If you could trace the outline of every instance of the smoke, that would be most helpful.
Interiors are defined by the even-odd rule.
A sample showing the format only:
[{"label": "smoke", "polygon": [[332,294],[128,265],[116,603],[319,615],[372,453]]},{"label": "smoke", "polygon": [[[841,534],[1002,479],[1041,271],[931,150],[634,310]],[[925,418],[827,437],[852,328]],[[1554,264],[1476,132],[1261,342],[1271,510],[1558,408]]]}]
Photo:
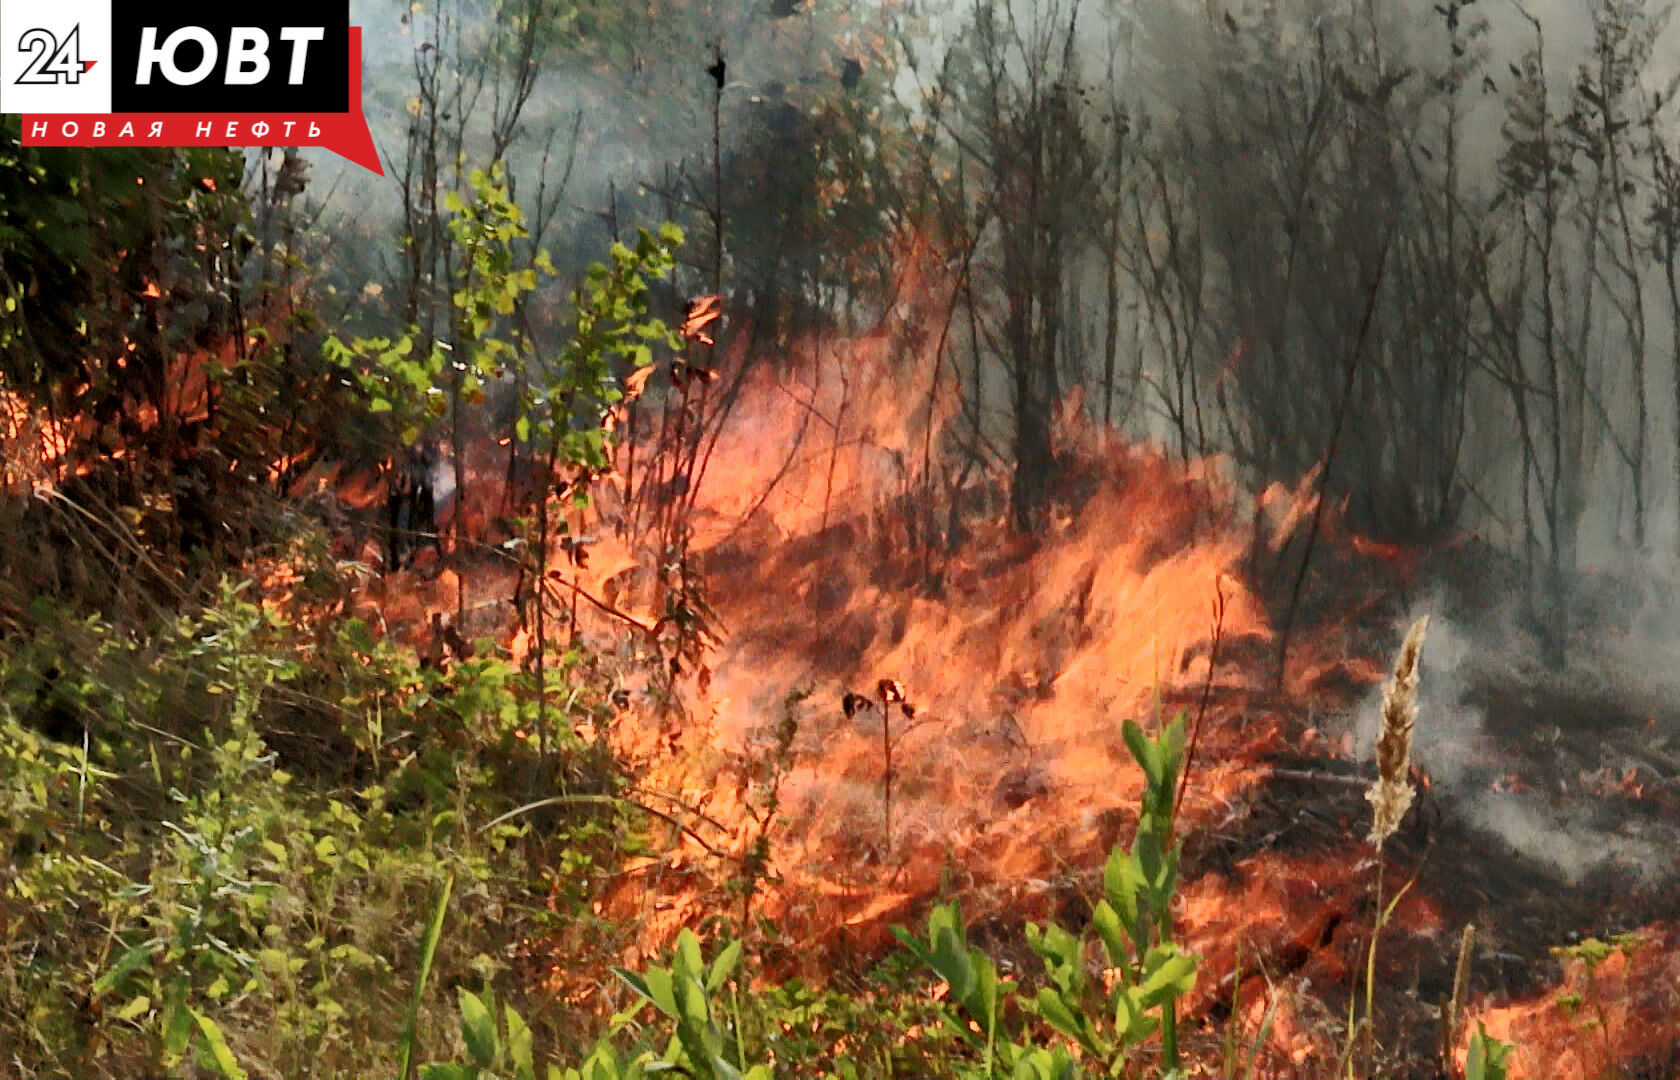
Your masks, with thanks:
[{"label": "smoke", "polygon": [[[1656,875],[1671,871],[1672,829],[1619,812],[1606,796],[1625,796],[1627,781],[1638,779],[1645,747],[1661,747],[1678,732],[1671,709],[1660,722],[1654,713],[1676,690],[1674,675],[1652,661],[1653,632],[1674,628],[1672,602],[1639,609],[1626,632],[1602,635],[1597,651],[1576,653],[1567,671],[1549,673],[1537,661],[1513,604],[1455,620],[1439,614],[1450,602],[1441,591],[1401,623],[1430,610],[1430,635],[1424,649],[1413,759],[1430,779],[1433,795],[1446,810],[1472,828],[1494,834],[1515,854],[1546,868],[1571,884],[1607,864]],[[1357,760],[1370,762],[1380,722],[1380,686],[1355,709],[1351,718]],[[1630,713],[1652,715],[1648,724],[1633,723]],[[1497,725],[1489,720],[1495,701],[1502,714]]]},{"label": "smoke", "polygon": [[[535,88],[523,107],[506,166],[529,216],[538,185],[565,189],[545,244],[563,271],[576,271],[600,256],[612,231],[624,235],[667,218],[679,219],[711,198],[713,79],[708,69],[718,51],[727,62],[719,119],[721,152],[726,161],[765,129],[841,94],[851,61],[871,70],[888,61],[881,7],[871,0],[855,4],[789,3],[718,5],[700,0],[645,9],[602,4],[555,16]],[[393,260],[401,217],[405,144],[415,102],[417,63],[434,62],[434,6],[352,0],[351,23],[363,27],[365,112],[387,173],[384,179],[322,151],[305,151],[314,168],[313,195],[325,198],[325,221],[365,234],[389,235]],[[445,68],[489,42],[502,6],[443,0],[443,9],[459,21],[459,34],[445,33]],[[473,100],[466,168],[487,163],[490,147],[483,133],[502,89],[491,83]],[[336,251],[338,259],[377,278],[380,252]],[[756,201],[743,192],[734,213],[752,213]]]},{"label": "smoke", "polygon": [[1591,872],[1607,865],[1635,867],[1650,875],[1668,869],[1671,858],[1665,843],[1628,835],[1616,828],[1594,828],[1582,822],[1576,809],[1563,806],[1538,794],[1484,790],[1470,794],[1462,810],[1470,826],[1498,835],[1517,855],[1550,868],[1570,884],[1577,884]]}]

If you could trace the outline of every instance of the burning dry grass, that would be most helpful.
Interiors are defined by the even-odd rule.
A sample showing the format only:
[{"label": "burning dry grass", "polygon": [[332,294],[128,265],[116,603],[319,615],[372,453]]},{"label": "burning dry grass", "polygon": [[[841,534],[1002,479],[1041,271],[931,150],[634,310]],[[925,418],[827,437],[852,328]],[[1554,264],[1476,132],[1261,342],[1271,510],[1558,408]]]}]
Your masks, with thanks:
[{"label": "burning dry grass", "polygon": [[[1231,575],[1247,551],[1247,535],[1214,463],[1187,469],[1152,450],[1121,445],[1074,423],[1064,424],[1060,450],[1072,480],[1050,535],[1031,545],[1011,537],[986,479],[946,493],[962,501],[967,536],[954,551],[930,522],[923,450],[952,405],[940,397],[932,410],[907,413],[901,402],[924,398],[933,365],[891,363],[897,340],[874,335],[850,346],[842,364],[815,350],[781,374],[758,378],[736,413],[745,419],[721,438],[702,498],[702,538],[715,603],[732,634],[713,663],[709,694],[695,700],[681,742],[690,752],[651,765],[654,785],[679,793],[723,824],[745,822],[749,767],[792,690],[812,688],[781,792],[782,817],[772,862],[782,882],[761,904],[794,937],[854,950],[885,941],[885,928],[941,889],[992,893],[985,910],[1018,909],[1056,880],[1095,864],[1132,816],[1142,783],[1119,738],[1122,719],[1150,716],[1157,698],[1181,697],[1210,678],[1222,693],[1247,686],[1251,674],[1227,663],[1209,672],[1214,601],[1224,591],[1226,638],[1263,641],[1268,631],[1261,605]],[[848,718],[840,699],[882,678],[903,682],[915,707],[914,718],[893,716],[893,836],[886,835],[880,718],[872,711]],[[1253,776],[1217,755],[1241,752],[1226,732],[1209,737],[1187,812],[1193,820],[1233,797]],[[670,929],[692,912],[641,910]],[[652,904],[640,889],[619,904]]]},{"label": "burning dry grass", "polygon": [[[1337,1057],[1338,1006],[1365,963],[1371,870],[1362,780],[1322,789],[1278,784],[1263,766],[1307,748],[1310,769],[1352,752],[1342,740],[1304,739],[1309,704],[1342,709],[1383,678],[1357,619],[1392,627],[1390,613],[1308,625],[1297,638],[1282,699],[1271,688],[1268,600],[1250,590],[1245,573],[1257,547],[1283,549],[1311,486],[1262,498],[1253,519],[1211,461],[1186,467],[1150,449],[1117,444],[1064,415],[1058,447],[1067,480],[1048,536],[1029,544],[1008,535],[1000,476],[978,469],[963,480],[929,467],[955,402],[908,410],[933,384],[932,350],[896,334],[805,348],[794,363],[753,374],[715,448],[697,508],[696,533],[713,601],[730,633],[677,725],[653,707],[633,706],[612,736],[647,790],[667,793],[711,843],[743,859],[759,830],[774,731],[791,691],[810,690],[781,780],[769,870],[752,907],[798,944],[770,974],[819,974],[837,962],[879,955],[892,924],[912,924],[929,898],[961,897],[967,911],[1005,925],[1071,908],[1107,849],[1129,835],[1142,782],[1119,739],[1120,721],[1197,703],[1209,679],[1212,703],[1182,821],[1192,841],[1179,919],[1184,941],[1207,959],[1190,1016],[1223,1017],[1236,993],[1237,1024],[1252,1035],[1275,1002],[1267,1075],[1318,1075],[1311,1063]],[[1383,1038],[1439,1045],[1420,986],[1451,988],[1457,933],[1467,919],[1492,927],[1482,964],[1515,929],[1465,901],[1496,887],[1453,888],[1451,868],[1431,869],[1395,910],[1384,941],[1376,1012],[1408,1028]],[[626,866],[599,913],[639,927],[626,963],[643,964],[675,933],[737,904],[724,886],[742,864],[716,858],[672,830],[668,850]],[[649,560],[617,535],[611,493],[573,531],[592,540],[586,567],[554,558],[567,582],[651,622],[644,588]],[[882,679],[902,681],[917,711],[892,718],[894,829],[886,834],[880,717],[872,710],[846,716],[841,699]],[[369,605],[414,624],[455,605],[453,576],[402,575],[368,593]],[[1543,1022],[1542,1005],[1479,1007],[1475,966],[1465,1020],[1506,1017],[1494,1035]],[[1410,578],[1416,561],[1333,534],[1329,547]],[[1403,694],[1415,680],[1421,641],[1412,635],[1393,684],[1396,740],[1412,714]],[[585,605],[584,625],[611,653],[637,637]],[[468,586],[487,602],[512,588],[480,566]],[[1227,597],[1218,665],[1210,667],[1215,597]],[[1422,851],[1403,828],[1390,845],[1409,870]],[[488,465],[471,486],[494,493]],[[1383,771],[1409,787],[1405,767]]]},{"label": "burning dry grass", "polygon": [[[870,557],[868,535],[854,525],[812,542],[791,544],[767,573],[793,596],[729,594],[724,609],[739,631],[717,668],[718,728],[724,739],[745,737],[792,686],[815,683],[820,703],[805,734],[805,760],[789,780],[801,849],[792,862],[829,863],[825,850],[865,859],[890,845],[908,860],[907,879],[936,874],[943,861],[986,868],[1001,881],[1041,878],[1102,839],[1096,824],[1105,812],[1133,806],[1142,781],[1129,768],[1119,737],[1119,719],[1149,714],[1153,695],[1205,678],[1206,661],[1184,662],[1211,633],[1210,603],[1240,547],[1215,535],[1173,551],[1162,546],[1156,527],[1189,534],[1208,505],[1206,493],[1169,477],[1161,462],[1122,451],[1108,458],[1098,489],[1053,540],[1031,551],[1014,550],[995,521],[943,570],[943,596],[929,597],[903,585],[913,568]],[[882,835],[876,796],[882,761],[870,724],[849,724],[837,705],[843,689],[879,676],[903,680],[921,711],[898,734],[903,826],[891,840]],[[1253,602],[1237,588],[1228,618],[1232,633],[1257,633],[1264,624]]]},{"label": "burning dry grass", "polygon": [[1664,1077],[1680,1076],[1680,931],[1672,922],[1646,927],[1627,951],[1614,950],[1596,965],[1578,956],[1565,959],[1563,984],[1538,999],[1472,1010],[1471,1021],[1485,1023],[1491,1035],[1517,1045],[1510,1076],[1515,1080],[1586,1080],[1606,1075]]}]

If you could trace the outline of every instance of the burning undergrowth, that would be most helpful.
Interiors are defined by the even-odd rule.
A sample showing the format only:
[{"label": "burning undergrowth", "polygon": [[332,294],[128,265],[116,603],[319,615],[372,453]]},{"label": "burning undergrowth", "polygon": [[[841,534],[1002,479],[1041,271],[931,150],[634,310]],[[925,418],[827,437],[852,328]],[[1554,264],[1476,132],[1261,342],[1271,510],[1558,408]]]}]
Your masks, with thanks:
[{"label": "burning undergrowth", "polygon": [[[1485,557],[1462,542],[1447,554],[1399,551],[1343,534],[1332,506],[1278,686],[1278,627],[1301,531],[1313,517],[1313,479],[1247,503],[1216,462],[1185,463],[1090,431],[1069,407],[1059,429],[1060,486],[1047,534],[1029,543],[1011,534],[1001,472],[941,465],[959,404],[934,374],[938,339],[902,325],[841,345],[810,346],[741,380],[732,419],[719,431],[694,516],[694,545],[725,637],[673,710],[623,666],[616,744],[669,819],[655,819],[664,850],[629,862],[600,911],[642,927],[625,962],[646,963],[678,929],[720,914],[747,922],[768,976],[862,969],[885,952],[892,924],[915,924],[931,901],[960,898],[986,945],[1029,979],[1038,968],[1016,931],[1024,917],[1082,921],[1104,855],[1131,836],[1143,781],[1121,741],[1120,722],[1188,711],[1201,731],[1182,817],[1186,848],[1178,931],[1205,962],[1190,1009],[1212,1032],[1231,1017],[1252,1036],[1270,1015],[1267,1075],[1309,1075],[1339,1053],[1348,995],[1361,976],[1373,920],[1368,759],[1382,663],[1434,560]],[[1440,998],[1452,991],[1458,931],[1476,924],[1464,1015],[1539,1045],[1575,1030],[1555,945],[1641,930],[1648,943],[1624,962],[1663,985],[1672,906],[1664,900],[1676,820],[1665,732],[1639,703],[1570,690],[1523,660],[1522,634],[1476,634],[1446,616],[1464,601],[1440,595],[1423,665],[1414,751],[1419,798],[1384,851],[1394,888],[1413,880],[1385,931],[1377,981],[1378,1032],[1392,1076],[1432,1076],[1440,1058]],[[587,560],[552,555],[582,632],[620,662],[649,652],[651,556],[624,539],[625,502],[610,482],[570,534],[587,544]],[[418,567],[370,591],[369,599],[424,641],[425,616],[458,608],[459,579]],[[1607,977],[1599,989],[1626,1010],[1631,1052],[1655,1060],[1671,1047],[1629,984]],[[467,611],[492,622],[512,584],[489,558],[469,574]],[[473,463],[472,486],[492,502],[498,462]]]},{"label": "burning undergrowth", "polygon": [[[1245,505],[1214,463],[1185,464],[1090,433],[1067,415],[1058,451],[1065,480],[1049,534],[1030,544],[1009,535],[999,477],[983,473],[937,491],[927,451],[949,407],[905,417],[881,356],[848,356],[846,384],[813,353],[799,375],[762,380],[748,429],[721,443],[699,528],[713,601],[730,632],[681,724],[662,723],[657,741],[624,729],[651,786],[678,793],[697,814],[696,828],[735,858],[718,863],[691,842],[637,865],[607,906],[645,920],[652,942],[705,916],[743,865],[760,874],[747,905],[784,974],[866,964],[887,946],[889,925],[914,922],[931,900],[953,897],[1000,931],[1027,917],[1079,917],[1105,852],[1129,836],[1142,783],[1120,740],[1120,721],[1184,709],[1205,722],[1182,819],[1188,840],[1181,933],[1207,959],[1193,1009],[1212,1025],[1232,1015],[1255,1031],[1268,1007],[1278,1076],[1336,1056],[1347,995],[1363,964],[1372,921],[1370,816],[1358,763],[1370,750],[1359,720],[1404,604],[1393,580],[1399,555],[1336,534],[1335,514],[1326,515],[1328,575],[1362,584],[1335,618],[1309,617],[1294,641],[1283,692],[1275,684],[1277,595],[1253,578],[1256,548],[1283,551],[1307,514]],[[1421,796],[1387,850],[1392,873],[1415,883],[1394,912],[1378,973],[1380,1033],[1396,1075],[1430,1076],[1440,1058],[1440,997],[1452,991],[1457,931],[1477,924],[1465,1015],[1516,1016],[1497,1002],[1545,999],[1562,1025],[1551,945],[1664,923],[1661,856],[1675,820],[1650,743],[1587,742],[1592,725],[1532,729],[1535,701],[1511,711],[1512,682],[1471,661],[1477,650],[1458,626],[1441,620],[1424,662],[1416,749]],[[992,943],[1030,975],[1034,962],[1007,932]],[[1550,784],[1565,798],[1525,804],[1521,785]],[[1427,559],[1419,554],[1398,569],[1404,586]],[[1596,827],[1584,800],[1602,800]],[[1671,1045],[1652,1035],[1642,1054]]]},{"label": "burning undergrowth", "polygon": [[[1235,640],[1264,634],[1264,615],[1229,571],[1244,550],[1213,474],[1186,473],[1150,452],[1092,441],[1066,447],[1069,469],[1085,487],[1045,540],[1028,548],[1009,538],[1000,514],[970,522],[960,549],[921,550],[908,534],[916,526],[901,502],[828,516],[828,524],[787,535],[789,510],[764,510],[706,556],[718,606],[731,630],[703,701],[696,703],[710,767],[751,759],[768,743],[791,693],[807,691],[779,796],[784,823],[774,860],[784,885],[765,908],[799,935],[855,932],[871,943],[920,900],[961,879],[962,887],[1030,892],[1104,852],[1142,787],[1120,740],[1119,719],[1149,716],[1154,700],[1205,682],[1215,601],[1223,597],[1223,634]],[[707,812],[727,820],[741,812],[733,770],[725,766],[710,786],[702,768],[688,786],[708,788]],[[1231,769],[1212,763],[1197,773],[1196,805],[1230,792]],[[1211,676],[1221,691],[1244,684],[1246,673],[1225,664]],[[881,679],[901,684],[905,700],[876,692]]]}]

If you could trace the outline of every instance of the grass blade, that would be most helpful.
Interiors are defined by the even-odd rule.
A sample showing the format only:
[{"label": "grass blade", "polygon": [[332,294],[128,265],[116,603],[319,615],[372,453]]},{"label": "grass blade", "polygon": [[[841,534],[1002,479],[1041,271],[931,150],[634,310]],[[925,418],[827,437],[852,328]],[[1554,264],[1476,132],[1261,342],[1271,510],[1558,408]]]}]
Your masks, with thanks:
[{"label": "grass blade", "polygon": [[438,944],[440,939],[455,876],[450,875],[444,885],[423,940],[419,971],[407,1012],[400,1048],[398,1080],[408,1080],[412,1064],[418,1016]]},{"label": "grass blade", "polygon": [[1255,1080],[1261,1057],[1269,1038],[1279,1003],[1279,995],[1276,987],[1270,987],[1271,997],[1262,1021],[1248,1055],[1248,1067],[1245,1075],[1248,1080]]}]

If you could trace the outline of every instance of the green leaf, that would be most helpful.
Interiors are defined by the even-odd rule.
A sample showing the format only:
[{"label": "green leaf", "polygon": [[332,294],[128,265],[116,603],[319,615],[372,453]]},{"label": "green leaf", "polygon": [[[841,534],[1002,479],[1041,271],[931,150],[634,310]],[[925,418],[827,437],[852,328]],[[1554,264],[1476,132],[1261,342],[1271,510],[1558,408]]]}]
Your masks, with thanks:
[{"label": "green leaf", "polygon": [[461,1016],[463,1037],[469,1053],[477,1065],[482,1068],[492,1068],[500,1055],[495,1020],[487,1001],[463,988],[458,993]]},{"label": "green leaf", "polygon": [[721,951],[714,959],[706,979],[706,989],[709,994],[716,994],[722,987],[740,961],[742,953],[742,943],[738,940],[732,942]]},{"label": "green leaf", "polygon": [[193,1018],[187,1008],[177,1002],[167,1010],[163,1025],[163,1044],[165,1056],[169,1058],[179,1058],[187,1049],[191,1042],[194,1023]]},{"label": "green leaf", "polygon": [[209,1051],[212,1065],[218,1074],[226,1080],[247,1080],[247,1073],[239,1066],[218,1025],[208,1017],[194,1010],[189,1010],[196,1023],[205,1048]]},{"label": "green leaf", "polygon": [[452,1063],[422,1065],[417,1072],[422,1080],[477,1080],[479,1071],[476,1067]]},{"label": "green leaf", "polygon": [[1084,989],[1083,941],[1055,923],[1050,924],[1042,930],[1029,923],[1027,929],[1027,938],[1030,947],[1045,965],[1047,973],[1060,991],[1076,998]]},{"label": "green leaf", "polygon": [[1478,1022],[1478,1030],[1471,1038],[1466,1059],[1465,1080],[1507,1080],[1508,1060],[1515,1048],[1513,1044],[1506,1043],[1488,1036],[1484,1023]]},{"label": "green leaf", "polygon": [[645,1005],[653,1002],[651,990],[646,981],[640,974],[617,967],[611,969],[616,976],[638,994],[642,1001],[634,1003],[616,1016],[613,1021],[614,1026],[627,1022]]},{"label": "green leaf", "polygon": [[531,1030],[517,1011],[510,1005],[503,1005],[508,1037],[507,1042],[508,1058],[515,1071],[515,1080],[534,1080],[534,1069],[532,1044],[533,1038]]},{"label": "green leaf", "polygon": [[647,972],[645,978],[646,994],[655,1005],[670,1018],[677,1019],[681,1017],[675,992],[672,972],[668,969],[654,968]]},{"label": "green leaf", "polygon": [[672,970],[675,975],[686,978],[699,979],[704,975],[705,970],[698,938],[691,930],[686,928],[679,933],[676,944]]},{"label": "green leaf", "polygon": [[1107,1050],[1098,1044],[1094,1027],[1089,1018],[1075,1011],[1061,994],[1048,987],[1039,989],[1037,997],[1038,1012],[1052,1026],[1077,1042],[1089,1053],[1098,1057],[1107,1057]]},{"label": "green leaf", "polygon": [[1159,746],[1145,735],[1142,729],[1135,721],[1128,719],[1123,723],[1123,736],[1134,758],[1143,769],[1147,782],[1152,789],[1157,789],[1161,786],[1162,776],[1162,765]]},{"label": "green leaf", "polygon": [[1141,1000],[1147,1006],[1152,1007],[1189,994],[1194,987],[1197,966],[1195,958],[1179,952],[1171,946],[1160,946],[1152,951],[1146,963],[1148,973],[1137,988]]},{"label": "green leaf", "polygon": [[1187,718],[1185,712],[1179,711],[1168,724],[1161,738],[1161,742],[1165,761],[1175,772],[1182,760],[1187,740]]},{"label": "green leaf", "polygon": [[975,987],[975,974],[971,966],[970,959],[961,935],[942,927],[933,936],[932,963],[935,971],[950,985],[952,994],[957,1000],[965,1000]]},{"label": "green leaf", "polygon": [[1134,1045],[1148,1037],[1159,1024],[1159,1019],[1151,1014],[1139,999],[1137,988],[1129,987],[1115,995],[1115,1009],[1114,1032],[1123,1045]]},{"label": "green leaf", "polygon": [[1110,964],[1123,970],[1130,969],[1130,960],[1122,934],[1122,928],[1119,917],[1114,908],[1107,900],[1098,900],[1093,907],[1092,922],[1104,944],[1107,951]]},{"label": "green leaf", "polygon": [[740,1071],[722,1057],[718,1055],[712,1055],[709,1062],[714,1075],[722,1080],[745,1080]]},{"label": "green leaf", "polygon": [[1144,885],[1143,877],[1133,857],[1116,847],[1111,853],[1104,870],[1104,885],[1108,901],[1139,952],[1147,944],[1146,925],[1139,903],[1139,895]]},{"label": "green leaf", "polygon": [[154,939],[142,942],[127,949],[110,970],[100,976],[93,984],[92,991],[95,995],[107,993],[116,988],[127,976],[147,963],[161,943]]},{"label": "green leaf", "polygon": [[405,1025],[399,1041],[399,1065],[398,1080],[408,1080],[417,1031],[418,1016],[441,934],[455,877],[451,874],[443,886],[425,935],[422,940],[420,967],[405,1019]]},{"label": "green leaf", "polygon": [[131,1021],[148,1012],[151,1006],[151,999],[145,995],[140,995],[124,1004],[115,1014],[117,1020]]}]

